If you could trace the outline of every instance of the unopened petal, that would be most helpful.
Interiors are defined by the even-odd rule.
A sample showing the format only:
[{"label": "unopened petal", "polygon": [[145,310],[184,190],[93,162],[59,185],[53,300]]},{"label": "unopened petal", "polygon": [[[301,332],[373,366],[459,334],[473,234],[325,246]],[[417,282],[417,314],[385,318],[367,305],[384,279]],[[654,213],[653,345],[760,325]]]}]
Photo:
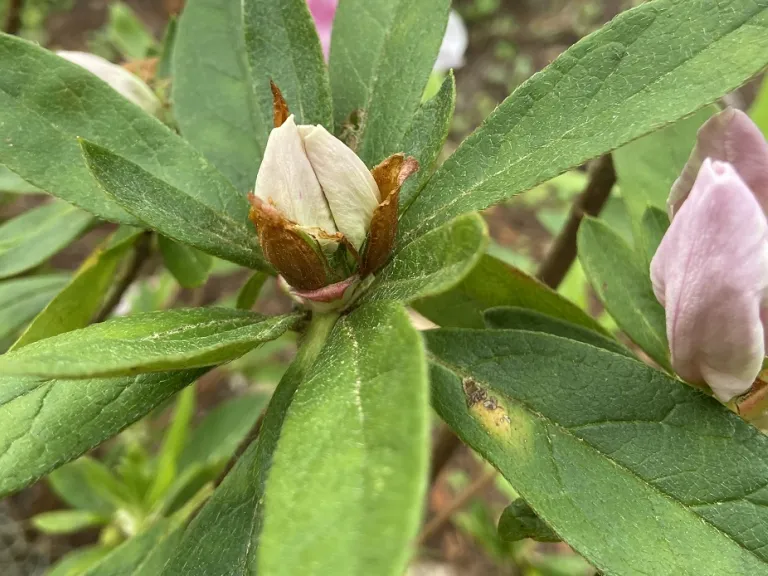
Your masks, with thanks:
[{"label": "unopened petal", "polygon": [[323,195],[320,185],[307,156],[292,114],[281,126],[271,131],[257,176],[254,192],[255,196],[277,208],[283,216],[292,222],[306,228],[317,227],[332,235],[336,230],[328,204]]},{"label": "unopened petal", "polygon": [[442,41],[434,68],[438,72],[445,72],[453,68],[461,68],[464,64],[464,57],[468,44],[468,31],[462,19],[456,11],[451,10],[445,34]]},{"label": "unopened petal", "polygon": [[308,6],[316,27],[324,55],[327,61],[329,54],[333,21],[338,4],[338,0],[307,0]]},{"label": "unopened petal", "polygon": [[310,162],[329,204],[337,229],[359,250],[367,235],[373,214],[380,201],[380,197],[377,185],[370,172],[362,161],[351,149],[321,126],[299,126],[300,130]]},{"label": "unopened petal", "polygon": [[162,106],[160,101],[150,87],[139,78],[122,67],[96,55],[82,52],[60,51],[56,53],[63,58],[84,68],[108,84],[117,92],[152,115],[157,115]]},{"label": "unopened petal", "polygon": [[668,201],[668,207],[671,219],[675,215],[691,190],[703,163],[706,158],[730,163],[749,188],[756,196],[764,212],[768,213],[768,146],[761,131],[743,111],[727,108],[709,119],[698,131],[697,142],[681,175],[674,183]]},{"label": "unopened petal", "polygon": [[651,263],[651,274],[655,292],[665,306],[667,329],[673,367],[680,376],[691,382],[705,381],[722,401],[726,401],[750,388],[761,367],[765,352],[764,329],[761,320],[761,310],[768,287],[768,223],[755,197],[730,164],[705,160],[689,196],[672,223]]}]

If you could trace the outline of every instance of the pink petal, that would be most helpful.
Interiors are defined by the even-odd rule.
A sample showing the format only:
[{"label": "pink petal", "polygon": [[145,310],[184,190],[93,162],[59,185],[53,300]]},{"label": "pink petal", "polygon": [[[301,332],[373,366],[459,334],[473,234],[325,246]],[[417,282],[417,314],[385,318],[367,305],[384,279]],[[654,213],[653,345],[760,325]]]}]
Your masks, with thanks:
[{"label": "pink petal", "polygon": [[725,401],[749,389],[760,370],[765,352],[764,329],[761,319],[761,309],[768,287],[768,223],[755,197],[731,164],[705,159],[688,199],[679,210],[651,263],[651,275],[656,296],[665,305],[668,337],[674,370],[683,378],[692,382],[706,381],[718,398]]},{"label": "pink petal", "polygon": [[743,111],[728,108],[709,119],[699,130],[696,145],[681,175],[673,185],[668,201],[668,208],[672,219],[690,192],[705,158],[731,163],[741,178],[756,196],[764,212],[768,213],[768,146],[761,131]]},{"label": "pink petal", "polygon": [[335,14],[338,4],[338,0],[306,0],[318,33],[325,58],[328,59],[330,47],[332,27]]}]

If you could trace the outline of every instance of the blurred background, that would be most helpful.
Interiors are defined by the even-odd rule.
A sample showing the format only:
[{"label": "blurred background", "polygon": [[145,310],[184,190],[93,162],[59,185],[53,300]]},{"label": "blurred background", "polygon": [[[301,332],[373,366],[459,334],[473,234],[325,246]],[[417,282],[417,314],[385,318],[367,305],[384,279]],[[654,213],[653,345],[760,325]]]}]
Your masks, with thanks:
[{"label": "blurred background", "polygon": [[[23,576],[41,574],[80,574],[89,561],[162,518],[192,514],[225,473],[239,447],[256,424],[257,418],[295,351],[290,334],[206,375],[195,385],[84,458],[65,467],[22,492],[0,502],[0,576]],[[454,0],[454,6],[468,29],[468,43],[462,68],[456,70],[457,106],[444,158],[520,84],[559,55],[566,48],[640,0]],[[512,543],[499,539],[496,528],[501,510],[518,497],[509,485],[464,446],[453,453],[428,494],[427,516],[419,553],[411,568],[412,575],[470,575],[587,576],[596,572],[564,544],[526,539]],[[124,64],[137,75],[150,77],[168,22],[181,11],[185,0],[0,0],[0,22],[6,30],[54,49],[87,51]],[[492,255],[533,274],[568,218],[571,205],[588,181],[586,169],[574,170],[485,213],[493,239]],[[215,260],[208,281],[198,288],[182,288],[156,252],[141,267],[137,279],[118,306],[117,314],[186,305],[232,305],[248,275],[237,266]],[[108,224],[96,224],[39,268],[49,271],[74,270],[115,229]],[[8,180],[13,176],[0,171],[0,224],[45,202],[47,197]],[[559,287],[561,293],[614,329],[610,320],[599,310],[577,262]],[[628,237],[632,235],[619,188],[615,188],[600,216]],[[261,312],[276,313],[289,309],[290,301],[268,280],[254,306]],[[22,325],[0,326],[0,350],[7,348]],[[440,73],[435,73],[427,92],[440,85]],[[31,307],[27,320],[40,310]],[[749,87],[742,97],[752,98]]]}]

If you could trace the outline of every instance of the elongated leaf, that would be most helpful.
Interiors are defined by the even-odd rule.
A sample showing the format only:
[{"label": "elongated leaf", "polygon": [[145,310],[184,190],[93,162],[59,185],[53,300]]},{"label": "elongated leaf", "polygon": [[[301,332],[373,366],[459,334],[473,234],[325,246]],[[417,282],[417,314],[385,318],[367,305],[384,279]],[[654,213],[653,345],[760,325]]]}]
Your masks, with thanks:
[{"label": "elongated leaf", "polygon": [[696,142],[696,134],[701,125],[717,111],[717,107],[713,105],[704,108],[691,116],[628,144],[615,151],[613,157],[619,185],[632,221],[632,230],[637,244],[647,244],[642,223],[642,219],[647,208],[654,207],[666,212],[666,201],[674,182],[680,175]]},{"label": "elongated leaf", "polygon": [[[411,543],[419,527],[428,463],[427,375],[421,340],[401,304],[365,305],[339,321],[316,363],[296,393],[283,425],[265,491],[265,515],[258,556],[258,572],[277,576],[298,574],[371,575],[402,575],[412,552]],[[315,457],[308,456],[306,447],[311,443]]]},{"label": "elongated leaf", "polygon": [[465,441],[495,465],[532,508],[559,535],[605,574],[703,575],[768,574],[768,510],[764,505],[768,471],[768,438],[709,397],[641,363],[590,346],[539,333],[508,331],[437,330],[424,333],[436,363],[432,371],[433,403],[438,412]]},{"label": "elongated leaf", "polygon": [[141,573],[142,564],[148,559],[154,549],[166,539],[172,532],[172,523],[165,519],[156,523],[146,530],[131,538],[115,549],[84,574],[84,576],[135,576]]},{"label": "elongated leaf", "polygon": [[145,415],[179,390],[192,382],[206,370],[194,370],[133,376],[84,380],[54,380],[29,377],[0,377],[0,496],[19,490],[59,466],[83,454]]},{"label": "elongated leaf", "polygon": [[546,333],[581,342],[605,349],[618,354],[633,358],[630,352],[615,340],[593,330],[552,317],[533,310],[515,307],[498,307],[485,310],[484,319],[487,327],[493,329],[514,329]]},{"label": "elongated leaf", "polygon": [[622,145],[693,112],[740,85],[768,64],[768,37],[762,32],[768,23],[768,0],[735,0],[715,4],[708,0],[655,0],[625,12],[597,32],[578,42],[548,67],[517,89],[456,152],[437,172],[401,220],[401,236],[407,242],[459,214],[481,208],[528,189],[590,159]]},{"label": "elongated leaf", "polygon": [[405,154],[415,157],[419,163],[419,171],[405,182],[401,189],[399,199],[401,213],[407,208],[432,174],[434,166],[444,145],[449,131],[455,105],[456,93],[455,80],[452,70],[443,82],[441,88],[435,96],[420,106],[413,117],[410,127],[404,137],[401,149]]},{"label": "elongated leaf", "polygon": [[406,132],[417,109],[437,56],[446,27],[451,0],[345,0],[340,5],[334,21],[330,67],[337,121],[343,122],[352,111],[359,109],[363,110],[361,132],[359,136],[358,153],[365,162],[372,166],[395,152],[399,152]]},{"label": "elongated leaf", "polygon": [[546,542],[556,542],[561,540],[534,512],[523,499],[517,499],[505,509],[499,521],[498,533],[502,540],[513,542],[528,538]]},{"label": "elongated leaf", "polygon": [[329,83],[326,68],[315,27],[305,0],[242,0],[246,50],[252,77],[255,102],[266,120],[265,127],[272,127],[272,95],[269,84],[271,80],[279,87],[298,124],[322,124],[330,130],[333,124]]},{"label": "elongated leaf", "polygon": [[250,267],[267,268],[262,256],[255,231],[251,225],[236,221],[230,214],[219,212],[145,171],[137,165],[89,142],[81,141],[82,149],[89,168],[104,190],[129,211],[141,219],[148,226],[173,239],[206,252]]},{"label": "elongated leaf", "polygon": [[390,263],[377,274],[376,283],[365,297],[369,301],[396,300],[408,301],[440,293],[453,287],[469,273],[481,257],[488,243],[487,230],[483,220],[478,214],[467,214],[433,231],[394,256]]},{"label": "elongated leaf", "polygon": [[255,424],[262,410],[266,405],[269,398],[265,395],[250,395],[235,398],[219,405],[211,411],[199,425],[193,430],[185,447],[179,458],[179,469],[182,470],[196,463],[209,464],[216,464],[230,457]]},{"label": "elongated leaf", "polygon": [[668,214],[664,211],[655,207],[648,207],[643,214],[641,221],[641,225],[643,229],[643,244],[642,249],[649,265],[659,246],[670,224]]},{"label": "elongated leaf", "polygon": [[65,555],[53,566],[46,572],[46,576],[69,576],[82,574],[96,564],[107,555],[111,550],[105,546],[97,545],[95,546],[86,546],[73,550]]},{"label": "elongated leaf", "polygon": [[604,329],[591,317],[575,305],[524,272],[488,255],[483,255],[478,264],[462,282],[448,292],[417,301],[414,306],[419,312],[434,322],[442,326],[481,328],[484,326],[483,311],[489,308],[501,306],[512,306],[529,309],[579,325],[604,334]]},{"label": "elongated leaf", "polygon": [[67,534],[80,531],[95,526],[106,524],[109,519],[92,512],[80,510],[60,510],[39,514],[31,518],[32,525],[37,529],[47,534]]},{"label": "elongated leaf", "polygon": [[203,285],[207,280],[213,264],[212,257],[189,246],[181,244],[161,235],[158,239],[158,244],[166,266],[180,285],[186,288],[193,288]]},{"label": "elongated leaf", "polygon": [[669,369],[669,347],[667,341],[664,309],[656,299],[651,285],[650,274],[643,257],[631,249],[620,236],[603,223],[590,217],[582,221],[578,234],[578,250],[579,258],[589,281],[608,311],[622,330],[653,359],[661,366]]},{"label": "elongated leaf", "polygon": [[188,0],[179,21],[173,56],[173,90],[174,112],[183,136],[188,140],[228,177],[239,191],[244,193],[253,187],[269,130],[272,126],[271,105],[263,110],[253,91],[253,82],[247,61],[243,25],[242,4],[241,0]]},{"label": "elongated leaf", "polygon": [[106,294],[112,283],[118,266],[141,232],[137,228],[124,227],[99,247],[80,267],[71,280],[47,305],[34,319],[10,349],[14,350],[33,342],[86,326],[98,311]]},{"label": "elongated leaf", "polygon": [[251,312],[224,308],[193,308],[167,310],[116,318],[30,344],[0,357],[0,374],[31,375],[55,378],[84,378],[98,376],[114,376],[186,368],[205,367],[233,360],[262,343],[276,338],[289,329],[300,319],[299,315],[267,317]]},{"label": "elongated leaf", "polygon": [[0,279],[16,275],[32,268],[44,262],[79,236],[94,221],[92,216],[65,202],[55,201],[28,211],[0,225]]},{"label": "elongated leaf", "polygon": [[0,282],[0,339],[10,336],[43,309],[46,305],[69,281],[69,276],[65,274],[52,274],[41,276],[36,276]]},{"label": "elongated leaf", "polygon": [[0,164],[0,192],[5,192],[17,194],[30,194],[43,193],[43,191],[27,182],[4,166]]},{"label": "elongated leaf", "polygon": [[110,483],[104,481],[103,470],[97,461],[85,456],[66,464],[52,471],[47,478],[48,483],[57,496],[67,503],[70,507],[89,511],[101,516],[110,516],[116,511],[116,504],[112,494],[105,490],[103,485]]},{"label": "elongated leaf", "polygon": [[31,43],[12,36],[0,35],[0,123],[3,127],[3,145],[0,149],[0,161],[29,182],[102,218],[133,224],[139,223],[100,189],[85,167],[76,137],[85,138],[140,166],[146,171],[214,210],[245,226],[248,208],[245,196],[188,144],[164,125],[118,94],[104,82],[85,70]]},{"label": "elongated leaf", "polygon": [[315,361],[335,323],[334,316],[316,316],[305,335],[295,360],[287,370],[270,401],[257,439],[247,449],[210,499],[191,522],[175,554],[162,572],[162,576],[250,576],[256,573],[256,555],[263,523],[264,487],[286,413],[298,386]]},{"label": "elongated leaf", "polygon": [[255,272],[242,287],[237,297],[236,306],[239,309],[249,310],[253,307],[261,292],[261,290],[269,275],[263,272]]}]

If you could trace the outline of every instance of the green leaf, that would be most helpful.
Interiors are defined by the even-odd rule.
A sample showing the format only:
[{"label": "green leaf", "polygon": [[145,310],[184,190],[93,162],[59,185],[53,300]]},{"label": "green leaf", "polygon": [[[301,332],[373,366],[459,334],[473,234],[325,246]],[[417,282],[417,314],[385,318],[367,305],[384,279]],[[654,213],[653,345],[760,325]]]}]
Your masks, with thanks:
[{"label": "green leaf", "polygon": [[438,93],[432,98],[420,106],[413,117],[410,126],[403,139],[401,150],[408,155],[416,158],[419,163],[419,171],[405,182],[402,187],[399,195],[400,211],[404,212],[433,173],[434,166],[444,145],[448,135],[455,105],[456,95],[455,79],[452,70],[444,80]]},{"label": "green leaf", "polygon": [[30,519],[33,526],[37,529],[47,534],[67,534],[80,531],[92,527],[102,525],[107,523],[108,519],[92,512],[79,510],[62,510],[43,513],[34,516]]},{"label": "green leaf", "polygon": [[29,182],[102,218],[136,225],[140,223],[100,189],[89,173],[77,141],[78,137],[91,141],[121,156],[215,211],[224,214],[245,226],[248,210],[246,198],[231,185],[228,180],[189,145],[167,127],[121,96],[105,83],[84,69],[31,43],[12,36],[0,35],[0,122],[3,126],[3,145],[0,149],[0,162]]},{"label": "green leaf", "polygon": [[643,250],[649,265],[659,246],[670,224],[669,217],[666,211],[651,206],[647,208],[642,216],[641,223],[643,231]]},{"label": "green leaf", "polygon": [[530,538],[538,541],[549,542],[557,542],[561,539],[539,518],[523,499],[517,499],[505,509],[499,521],[498,533],[501,540],[512,542]]},{"label": "green leaf", "polygon": [[236,308],[240,309],[249,310],[253,307],[261,292],[261,290],[269,275],[263,272],[255,272],[244,285],[243,285],[238,294],[236,304]]},{"label": "green leaf", "polygon": [[698,130],[717,110],[717,106],[707,106],[691,116],[628,144],[615,151],[613,157],[619,185],[632,221],[633,235],[640,240],[636,247],[647,244],[642,223],[642,219],[647,208],[651,206],[666,212],[666,202],[673,184],[680,175],[694,147]]},{"label": "green leaf", "polygon": [[327,71],[316,30],[305,0],[242,0],[246,52],[252,76],[255,105],[264,119],[264,127],[271,128],[273,99],[269,83],[273,81],[280,89],[291,111],[296,117],[297,124],[322,124],[331,131],[333,124],[330,91]]},{"label": "green leaf", "polygon": [[420,300],[414,303],[414,308],[432,321],[442,326],[483,328],[483,311],[489,308],[501,306],[512,306],[529,309],[579,325],[600,333],[607,334],[594,319],[578,307],[531,276],[488,255],[484,255],[477,265],[463,281],[451,290],[440,295]]},{"label": "green leaf", "polygon": [[137,535],[127,540],[85,573],[84,576],[138,576],[142,574],[149,576],[143,569],[145,563],[149,561],[154,550],[170,537],[174,537],[173,524],[167,520],[161,520]]},{"label": "green leaf", "polygon": [[208,465],[216,465],[231,457],[242,441],[253,428],[268,400],[267,395],[245,395],[220,404],[211,411],[193,431],[179,459],[179,469],[182,470],[196,463]]},{"label": "green leaf", "polygon": [[42,310],[48,303],[69,281],[69,274],[51,274],[49,275],[33,276],[0,282],[0,339],[13,335],[20,328]]},{"label": "green leaf", "polygon": [[298,351],[296,358],[284,375],[270,401],[258,437],[243,454],[210,499],[191,522],[175,554],[162,572],[162,576],[242,576],[254,574],[256,569],[256,552],[263,522],[264,487],[286,413],[296,390],[307,372],[314,363],[336,321],[336,316],[319,315],[314,317]]},{"label": "green leaf", "polygon": [[0,278],[5,278],[19,274],[41,264],[77,238],[93,221],[93,216],[63,201],[54,201],[28,211],[0,225]]},{"label": "green leaf", "polygon": [[735,0],[714,4],[709,0],[655,0],[623,13],[595,33],[589,35],[558,57],[552,64],[520,86],[440,168],[400,221],[403,241],[408,242],[460,214],[480,209],[530,188],[588,160],[616,148],[695,111],[745,82],[768,64],[768,36],[763,32],[768,23],[768,0]]},{"label": "green leaf", "polygon": [[[186,138],[229,178],[238,190],[244,193],[253,187],[269,130],[272,126],[271,103],[264,110],[254,94],[253,83],[246,55],[243,25],[242,2],[238,0],[190,0],[186,3],[179,22],[173,57],[173,89],[174,112],[182,134]],[[269,91],[268,85],[263,89]]]},{"label": "green leaf", "polygon": [[213,262],[212,257],[191,247],[176,242],[164,236],[160,235],[158,239],[159,248],[166,266],[180,285],[186,288],[194,288],[202,285],[207,281]]},{"label": "green leaf", "polygon": [[4,192],[18,194],[28,194],[45,193],[43,191],[22,179],[22,178],[4,166],[0,164],[0,192]]},{"label": "green leaf", "polygon": [[719,576],[726,574],[768,574],[768,509],[764,506],[768,472],[768,438],[714,400],[679,381],[641,363],[610,352],[546,334],[515,331],[435,330],[423,333],[435,363],[432,370],[432,396],[435,409],[466,443],[495,465],[543,521],[604,574],[633,574]]},{"label": "green leaf", "polygon": [[259,573],[274,575],[315,574],[354,575],[403,574],[412,553],[411,545],[419,528],[428,467],[429,431],[426,366],[421,339],[400,303],[362,306],[338,322],[318,360],[299,387],[284,422],[266,486],[264,524],[257,557]]},{"label": "green leaf", "polygon": [[232,214],[214,209],[197,199],[184,193],[167,182],[153,176],[137,165],[89,142],[81,141],[82,149],[91,172],[108,194],[152,228],[173,239],[208,253],[254,268],[267,268],[253,226],[233,219]]},{"label": "green leaf", "polygon": [[624,332],[657,363],[664,368],[670,369],[669,358],[669,347],[666,336],[665,311],[654,295],[648,269],[643,258],[629,247],[620,236],[603,223],[593,218],[585,218],[580,225],[577,242],[579,259],[590,283],[609,313]]},{"label": "green leaf", "polygon": [[749,114],[752,119],[768,139],[768,82],[764,77],[758,93],[749,110]]},{"label": "green leaf", "polygon": [[262,343],[276,338],[295,325],[300,318],[297,314],[273,317],[265,317],[255,313],[225,308],[193,308],[151,312],[116,318],[30,344],[0,357],[0,374],[31,375],[55,378],[84,378],[98,376],[116,376],[185,368],[205,367],[233,360]]},{"label": "green leaf", "polygon": [[[155,80],[168,80],[172,75],[172,70],[179,20],[175,15],[170,15],[169,19],[167,23],[162,41],[161,50],[155,74]],[[174,113],[178,113],[178,102],[172,97],[174,104]]]},{"label": "green leaf", "polygon": [[404,137],[418,107],[437,55],[446,27],[451,0],[343,0],[338,7],[334,21],[329,67],[334,103],[334,115],[337,125],[343,125],[353,111],[363,110],[363,119],[357,152],[368,165],[374,165],[393,153],[400,152]]},{"label": "green leaf", "polygon": [[16,491],[30,484],[55,468],[83,454],[145,415],[206,371],[197,369],[184,371],[86,380],[54,380],[29,377],[0,377],[0,497]]},{"label": "green leaf", "polygon": [[[172,531],[162,536],[155,544],[134,571],[130,573],[130,576],[157,576],[161,573],[164,566],[174,553],[182,538],[184,525],[180,525]],[[116,564],[119,568],[120,563],[118,558]],[[122,573],[118,572],[115,576],[122,576]],[[176,524],[175,520],[172,525]]]},{"label": "green leaf", "polygon": [[99,545],[97,546],[87,546],[75,549],[65,555],[51,568],[46,572],[46,576],[80,576],[97,563],[109,553],[110,549],[104,546]]},{"label": "green leaf", "polygon": [[102,484],[106,485],[114,481],[114,477],[107,482],[103,482],[105,476],[98,462],[88,457],[82,457],[52,471],[47,478],[49,484],[54,493],[71,507],[92,512],[100,516],[108,516],[116,512],[115,500],[110,493],[104,492]]},{"label": "green leaf", "polygon": [[453,287],[469,273],[481,257],[488,243],[487,230],[483,219],[478,214],[469,214],[458,218],[426,235],[396,254],[387,266],[377,273],[375,283],[365,297],[365,301],[399,300],[408,301],[440,293]]},{"label": "green leaf", "polygon": [[607,337],[603,334],[534,310],[516,307],[499,307],[487,309],[484,313],[484,319],[487,327],[493,329],[514,329],[546,333],[581,342],[632,358],[634,358],[630,352],[614,339]]},{"label": "green leaf", "polygon": [[157,47],[157,42],[130,6],[120,1],[109,4],[109,16],[106,28],[107,39],[125,59],[133,60],[146,58]]},{"label": "green leaf", "polygon": [[36,341],[87,326],[100,308],[107,292],[112,284],[117,268],[142,231],[135,228],[123,227],[95,250],[80,267],[69,282],[32,321],[25,331],[13,345],[10,350],[17,349]]},{"label": "green leaf", "polygon": [[176,406],[170,424],[165,433],[162,445],[157,457],[157,467],[152,485],[147,496],[148,504],[153,505],[163,498],[177,477],[179,470],[179,459],[187,440],[192,419],[195,413],[196,404],[195,387],[191,386],[181,391],[177,397]]}]

